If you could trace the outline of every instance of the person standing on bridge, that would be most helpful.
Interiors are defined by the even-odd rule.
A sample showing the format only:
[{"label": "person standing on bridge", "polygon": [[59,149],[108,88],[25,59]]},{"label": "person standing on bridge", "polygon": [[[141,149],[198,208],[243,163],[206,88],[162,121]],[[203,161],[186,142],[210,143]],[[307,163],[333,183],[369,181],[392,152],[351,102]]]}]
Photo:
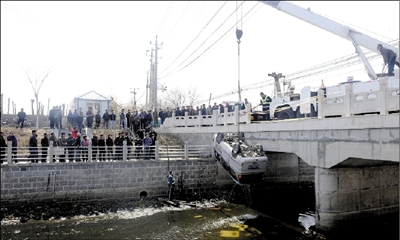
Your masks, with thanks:
[{"label": "person standing on bridge", "polygon": [[172,201],[173,199],[173,195],[175,184],[175,179],[173,175],[173,171],[170,171],[168,176],[168,180],[169,192],[168,197],[169,201]]},{"label": "person standing on bridge", "polygon": [[245,111],[248,113],[251,113],[252,111],[252,105],[249,101],[248,103],[248,99],[246,97],[244,100]]},{"label": "person standing on bridge", "polygon": [[270,120],[270,116],[269,112],[270,108],[270,104],[272,101],[272,100],[269,96],[265,95],[262,91],[260,94],[261,98],[260,103],[262,106],[262,110],[263,112],[267,112],[267,120]]},{"label": "person standing on bridge", "polygon": [[[393,70],[394,72],[394,66],[396,62],[396,58],[397,56],[395,52],[389,49],[385,48],[382,47],[382,44],[378,44],[377,46],[377,50],[380,51],[381,54],[383,58],[385,66],[386,65],[388,65],[388,76],[394,76]],[[399,66],[398,64],[397,66]]]}]

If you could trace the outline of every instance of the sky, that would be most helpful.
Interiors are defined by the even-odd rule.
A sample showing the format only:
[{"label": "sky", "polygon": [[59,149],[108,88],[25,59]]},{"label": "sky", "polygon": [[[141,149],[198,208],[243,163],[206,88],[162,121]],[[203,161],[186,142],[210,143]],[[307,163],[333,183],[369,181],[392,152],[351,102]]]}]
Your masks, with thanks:
[{"label": "sky", "polygon": [[[254,1],[227,1],[195,1],[191,2],[181,1],[31,1],[1,1],[1,92],[3,96],[3,112],[7,112],[7,98],[15,102],[18,110],[22,107],[30,114],[30,100],[35,98],[25,70],[29,69],[33,79],[47,69],[51,70],[39,92],[39,101],[47,108],[48,98],[51,106],[71,103],[75,97],[94,91],[106,97],[112,97],[119,103],[125,105],[133,102],[132,90],[136,88],[138,105],[144,104],[147,76],[150,64],[150,50],[155,48],[156,35],[158,42],[158,84],[170,89],[179,88],[183,91],[193,87],[199,94],[199,102],[208,104],[209,95],[213,97],[237,90],[239,80],[242,88],[259,83],[272,83],[268,73],[276,72],[289,76],[293,73],[355,53],[352,43],[339,37],[261,3]],[[336,20],[384,42],[399,39],[399,1],[393,1],[297,1],[292,3]],[[298,93],[303,86],[319,87],[323,78],[326,86],[335,85],[346,80],[347,76],[353,76],[357,80],[367,81],[368,77],[362,65],[358,64],[344,69],[292,80]],[[242,100],[247,97],[255,106],[259,102],[261,90],[270,96],[274,87],[269,84],[241,92]],[[381,57],[370,62],[377,74],[381,72],[383,61]],[[240,65],[238,61],[238,45],[235,33],[237,27],[243,31],[240,46]],[[212,99],[211,103],[238,99],[238,93],[220,98]],[[158,96],[161,100],[166,92],[158,91]]]}]

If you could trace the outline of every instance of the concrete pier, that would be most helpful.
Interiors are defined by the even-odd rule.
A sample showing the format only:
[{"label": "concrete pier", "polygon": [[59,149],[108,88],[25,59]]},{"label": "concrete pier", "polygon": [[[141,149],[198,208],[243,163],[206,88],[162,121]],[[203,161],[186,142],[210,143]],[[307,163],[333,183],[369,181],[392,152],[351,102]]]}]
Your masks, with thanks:
[{"label": "concrete pier", "polygon": [[399,213],[399,164],[389,164],[383,165],[348,167],[340,167],[328,169],[317,167],[315,171],[316,216],[316,223],[317,229],[325,230],[329,230],[342,228],[349,224],[353,224],[355,220],[372,218],[383,215]]}]

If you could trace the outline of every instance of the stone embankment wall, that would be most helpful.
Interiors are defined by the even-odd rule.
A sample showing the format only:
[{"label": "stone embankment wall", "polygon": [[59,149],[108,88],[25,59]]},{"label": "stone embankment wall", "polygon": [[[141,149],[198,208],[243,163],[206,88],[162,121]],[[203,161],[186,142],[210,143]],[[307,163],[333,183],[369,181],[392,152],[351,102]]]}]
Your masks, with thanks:
[{"label": "stone embankment wall", "polygon": [[186,193],[208,191],[216,187],[215,183],[217,172],[217,166],[214,160],[192,160],[168,161],[143,160],[139,161],[101,162],[66,163],[18,164],[5,165],[1,166],[1,201],[16,200],[41,200],[57,198],[86,200],[93,199],[103,199],[138,198],[141,196],[166,196],[168,192],[167,180],[168,168],[175,172],[175,176],[177,183],[177,189]]}]

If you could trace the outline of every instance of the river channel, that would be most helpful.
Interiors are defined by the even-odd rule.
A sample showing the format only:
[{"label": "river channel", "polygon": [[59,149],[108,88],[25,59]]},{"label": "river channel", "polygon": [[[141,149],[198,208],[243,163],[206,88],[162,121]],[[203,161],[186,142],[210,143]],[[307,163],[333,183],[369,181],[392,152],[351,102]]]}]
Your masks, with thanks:
[{"label": "river channel", "polygon": [[[179,206],[173,206],[167,203],[160,198],[146,198],[114,202],[96,203],[97,208],[88,203],[68,203],[66,208],[76,208],[85,209],[84,214],[65,214],[45,220],[41,218],[33,218],[21,223],[21,217],[6,216],[1,220],[1,239],[122,239],[263,239],[275,240],[283,239],[399,239],[391,237],[396,227],[389,223],[387,228],[380,226],[378,235],[375,230],[375,235],[368,234],[364,236],[376,236],[380,238],[364,238],[362,233],[357,234],[351,233],[335,237],[333,233],[319,233],[314,230],[315,222],[314,210],[315,203],[312,189],[301,191],[296,190],[276,191],[250,192],[250,189],[237,186],[223,193],[210,193],[194,194],[190,196],[177,196],[177,199],[184,199]],[[53,207],[39,204],[31,206],[29,213],[41,212],[45,214],[44,208]],[[11,210],[2,208],[2,212]],[[61,202],[58,206],[65,204]]]}]

